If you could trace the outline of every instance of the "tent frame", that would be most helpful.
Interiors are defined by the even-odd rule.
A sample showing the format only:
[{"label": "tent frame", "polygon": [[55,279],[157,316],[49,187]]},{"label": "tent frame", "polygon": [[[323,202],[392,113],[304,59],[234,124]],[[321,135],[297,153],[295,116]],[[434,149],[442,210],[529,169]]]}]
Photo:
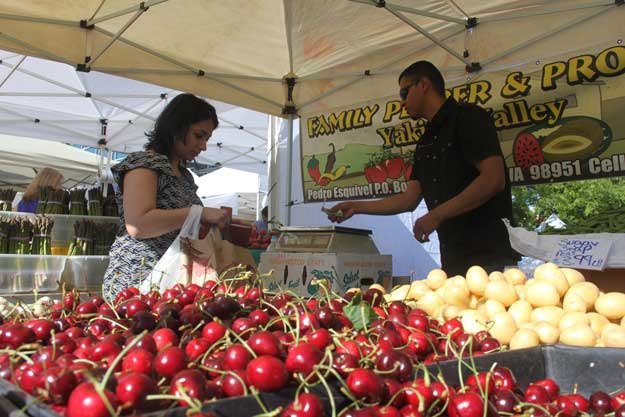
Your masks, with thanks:
[{"label": "tent frame", "polygon": [[[407,7],[383,0],[349,0],[353,2],[385,9],[403,23],[409,26],[434,43],[435,47],[441,48],[463,64],[468,74],[482,70],[499,59],[561,32],[575,25],[621,5],[623,1],[615,0],[589,0],[584,3],[571,6],[553,6],[545,5],[530,11],[508,13],[494,16],[469,16],[452,0],[448,0],[451,6],[462,13],[466,17],[460,18],[431,12],[414,7]],[[69,62],[65,59],[0,31],[0,36],[43,56],[74,66],[78,72],[94,70],[111,73],[149,72],[157,75],[161,70],[142,68],[126,69],[94,66],[100,57],[116,42],[124,43],[181,68],[176,74],[183,76],[204,77],[235,91],[264,102],[276,109],[275,114],[287,119],[288,123],[287,165],[286,224],[290,224],[292,172],[292,161],[293,119],[305,107],[366,78],[380,73],[366,69],[360,74],[345,74],[346,82],[337,87],[303,103],[294,103],[293,92],[298,83],[306,82],[306,77],[298,78],[293,72],[293,61],[291,39],[292,24],[288,11],[289,3],[284,0],[286,31],[290,70],[282,79],[209,73],[124,38],[123,33],[129,28],[150,8],[167,2],[169,0],[150,0],[139,2],[134,6],[115,11],[103,16],[96,17],[99,9],[90,17],[77,22],[64,20],[1,14],[0,18],[9,20],[35,22],[67,26],[78,26],[84,29],[87,36],[91,30],[95,30],[111,39],[93,56],[85,56],[85,62]],[[592,11],[587,14],[534,37],[489,57],[480,62],[472,62],[468,59],[471,51],[456,52],[446,44],[444,39],[440,39],[409,19],[406,14],[422,16],[461,26],[457,33],[469,30],[482,23],[587,9]],[[285,85],[286,96],[283,104],[257,93],[238,86],[227,80],[239,78],[270,82],[279,82]],[[132,14],[129,19],[115,34],[96,26],[98,23]],[[91,99],[115,106],[141,117],[147,117],[124,106],[120,106],[105,98],[89,96]],[[2,82],[0,86],[16,71],[21,71],[19,62]],[[59,85],[77,94],[90,94],[70,87]],[[274,161],[272,157],[269,163],[270,179]],[[248,152],[240,152],[240,156],[247,156]],[[276,145],[272,143],[271,153]]]}]

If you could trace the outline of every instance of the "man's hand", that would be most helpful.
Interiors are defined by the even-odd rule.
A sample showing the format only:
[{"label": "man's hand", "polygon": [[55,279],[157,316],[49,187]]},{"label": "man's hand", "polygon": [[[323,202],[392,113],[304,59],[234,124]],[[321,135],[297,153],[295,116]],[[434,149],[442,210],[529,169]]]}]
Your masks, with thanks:
[{"label": "man's hand", "polygon": [[327,214],[329,220],[336,223],[340,223],[352,217],[356,213],[355,209],[356,203],[351,201],[347,201],[338,204],[330,208],[323,210]]},{"label": "man's hand", "polygon": [[414,236],[417,241],[422,242],[429,242],[429,235],[435,230],[439,227],[443,220],[435,211],[431,211],[426,214],[418,219],[415,223],[413,229]]}]

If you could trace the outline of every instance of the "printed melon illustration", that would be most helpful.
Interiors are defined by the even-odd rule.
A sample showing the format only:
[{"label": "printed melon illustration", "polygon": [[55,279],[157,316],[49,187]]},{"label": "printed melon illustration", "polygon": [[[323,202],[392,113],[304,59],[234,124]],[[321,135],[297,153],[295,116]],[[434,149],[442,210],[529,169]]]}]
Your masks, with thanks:
[{"label": "printed melon illustration", "polygon": [[580,159],[584,159],[595,153],[602,145],[604,133],[601,124],[597,121],[591,118],[576,118],[565,122],[556,130],[547,136],[543,141],[543,152],[545,160],[550,161],[558,161]]},{"label": "printed melon illustration", "polygon": [[514,159],[517,166],[521,167],[523,170],[527,170],[533,165],[539,165],[544,163],[544,157],[539,142],[532,133],[524,132],[517,136],[514,143],[513,150]]}]

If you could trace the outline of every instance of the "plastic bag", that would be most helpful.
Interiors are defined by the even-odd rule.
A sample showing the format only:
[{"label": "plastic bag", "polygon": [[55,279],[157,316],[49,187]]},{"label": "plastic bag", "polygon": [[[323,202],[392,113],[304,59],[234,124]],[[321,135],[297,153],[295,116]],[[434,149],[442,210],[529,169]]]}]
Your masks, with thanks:
[{"label": "plastic bag", "polygon": [[141,282],[140,289],[142,293],[148,293],[151,289],[155,287],[162,292],[178,283],[186,284],[189,279],[188,273],[188,267],[191,261],[188,255],[182,250],[181,241],[182,238],[197,240],[200,232],[200,223],[203,207],[199,205],[194,205],[190,208],[189,213],[176,238],[155,266],[149,276]]}]

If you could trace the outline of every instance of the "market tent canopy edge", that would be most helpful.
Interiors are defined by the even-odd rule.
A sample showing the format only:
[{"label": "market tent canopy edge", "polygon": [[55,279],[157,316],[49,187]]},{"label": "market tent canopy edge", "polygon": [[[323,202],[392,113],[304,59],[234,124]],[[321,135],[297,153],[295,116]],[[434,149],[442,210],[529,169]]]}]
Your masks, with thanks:
[{"label": "market tent canopy edge", "polygon": [[[172,89],[95,71],[87,73],[79,72],[66,64],[0,50],[0,133],[51,140],[94,147],[104,146],[110,150],[128,153],[142,149],[147,140],[145,133],[151,130],[156,119],[168,102],[180,92]],[[267,133],[268,115],[213,100],[209,100],[216,108],[220,125],[207,145],[208,151],[200,154],[196,161],[210,170],[225,166],[265,175],[267,171]]]},{"label": "market tent canopy edge", "polygon": [[69,145],[58,142],[6,135],[0,134],[0,186],[22,189],[28,185],[40,169],[47,167],[53,168],[61,172],[64,177],[64,187],[69,188],[79,185],[94,185],[97,181],[99,166],[99,158],[96,154],[85,151]]},{"label": "market tent canopy edge", "polygon": [[450,85],[463,83],[486,71],[497,71],[503,68],[531,66],[547,56],[611,44],[623,36],[625,11],[618,0],[399,0],[394,1],[370,0],[234,0],[227,2],[199,2],[191,0],[108,1],[86,0],[79,2],[65,0],[15,1],[4,1],[0,7],[0,48],[63,62],[81,71],[98,71],[158,84],[278,116],[316,112],[389,96],[397,89],[397,75],[405,66],[418,59],[430,60],[440,67]]}]

